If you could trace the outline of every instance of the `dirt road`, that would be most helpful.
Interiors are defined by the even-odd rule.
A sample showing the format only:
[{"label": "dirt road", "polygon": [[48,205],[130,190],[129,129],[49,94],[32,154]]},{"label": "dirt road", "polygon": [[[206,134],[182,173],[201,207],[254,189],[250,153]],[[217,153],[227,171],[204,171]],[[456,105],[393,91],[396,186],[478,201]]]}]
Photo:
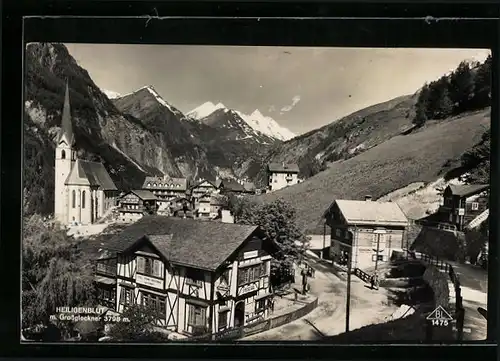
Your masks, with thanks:
[{"label": "dirt road", "polygon": [[[242,339],[244,340],[318,340],[325,336],[331,336],[345,332],[346,322],[346,274],[333,269],[331,265],[325,264],[317,258],[309,257],[308,261],[315,270],[315,278],[310,278],[311,293],[318,297],[318,307],[305,317],[277,328]],[[383,289],[377,290],[372,290],[363,282],[353,275],[351,281],[350,330],[356,329],[370,324],[383,322],[385,318],[391,315],[397,308],[388,301],[387,291]]]}]

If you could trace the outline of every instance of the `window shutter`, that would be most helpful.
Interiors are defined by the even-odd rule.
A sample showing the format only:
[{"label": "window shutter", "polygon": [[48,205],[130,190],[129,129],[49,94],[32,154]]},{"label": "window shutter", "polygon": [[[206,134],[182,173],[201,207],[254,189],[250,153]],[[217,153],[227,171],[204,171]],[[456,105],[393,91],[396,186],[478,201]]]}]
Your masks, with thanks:
[{"label": "window shutter", "polygon": [[144,257],[138,256],[137,259],[137,271],[141,273],[144,273],[145,271],[145,261]]},{"label": "window shutter", "polygon": [[153,275],[159,277],[160,275],[160,261],[158,260],[154,260],[153,263]]}]

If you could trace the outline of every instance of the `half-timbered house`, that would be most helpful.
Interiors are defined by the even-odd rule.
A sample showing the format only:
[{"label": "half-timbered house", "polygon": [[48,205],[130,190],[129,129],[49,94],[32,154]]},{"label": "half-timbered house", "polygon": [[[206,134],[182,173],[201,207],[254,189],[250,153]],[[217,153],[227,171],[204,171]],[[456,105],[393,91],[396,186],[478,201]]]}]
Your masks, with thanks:
[{"label": "half-timbered house", "polygon": [[271,255],[274,251],[274,244],[265,238],[260,230],[255,226],[216,222],[200,222],[196,220],[154,216],[149,216],[140,220],[126,229],[107,244],[108,249],[116,252],[117,262],[117,284],[116,311],[121,312],[132,303],[153,304],[161,314],[158,324],[174,331],[188,335],[219,331],[236,326],[243,325],[265,318],[268,314],[268,299],[270,295],[270,283],[269,279]]},{"label": "half-timbered house", "polygon": [[375,266],[389,261],[393,250],[405,248],[405,231],[409,223],[407,217],[395,202],[373,202],[368,195],[364,201],[350,200],[335,200],[325,213],[326,224],[331,228],[330,243],[330,256],[333,261],[345,265],[350,259],[351,267],[363,269]]},{"label": "half-timbered house", "polygon": [[118,219],[121,222],[134,222],[148,214],[155,214],[157,211],[157,203],[158,199],[152,192],[143,190],[133,190],[123,195],[119,200]]}]

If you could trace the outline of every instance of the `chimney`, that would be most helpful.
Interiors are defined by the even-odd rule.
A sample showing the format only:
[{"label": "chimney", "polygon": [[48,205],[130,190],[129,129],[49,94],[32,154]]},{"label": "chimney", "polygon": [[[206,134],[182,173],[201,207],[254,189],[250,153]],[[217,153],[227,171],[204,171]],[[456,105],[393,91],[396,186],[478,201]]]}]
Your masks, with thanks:
[{"label": "chimney", "polygon": [[221,213],[221,221],[224,223],[234,223],[234,218],[231,214],[229,210],[222,210]]},{"label": "chimney", "polygon": [[372,196],[370,195],[366,195],[365,197],[365,201],[369,202],[372,201]]}]

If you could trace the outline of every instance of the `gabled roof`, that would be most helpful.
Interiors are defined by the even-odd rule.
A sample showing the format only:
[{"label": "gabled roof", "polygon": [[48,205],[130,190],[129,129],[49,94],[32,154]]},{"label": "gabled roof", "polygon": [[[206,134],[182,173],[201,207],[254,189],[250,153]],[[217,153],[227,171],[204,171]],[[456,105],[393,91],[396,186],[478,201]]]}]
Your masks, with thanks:
[{"label": "gabled roof", "polygon": [[213,187],[218,188],[219,188],[220,184],[220,180],[216,180],[202,179],[203,180],[193,183],[193,185],[189,188],[193,189],[196,188],[206,182],[213,186]]},{"label": "gabled roof", "polygon": [[487,189],[489,189],[490,185],[486,184],[478,184],[476,185],[449,185],[448,187],[451,191],[453,195],[461,197],[466,197],[474,195],[479,193]]},{"label": "gabled roof", "polygon": [[169,190],[186,191],[188,187],[187,186],[187,178],[159,177],[146,177],[143,185],[143,189],[162,189]]},{"label": "gabled roof", "polygon": [[234,192],[244,192],[245,190],[244,186],[237,182],[237,181],[230,179],[223,179],[221,183],[221,187],[226,190]]},{"label": "gabled roof", "polygon": [[93,187],[96,186],[103,190],[118,190],[103,164],[99,162],[93,162],[79,159],[76,160],[70,173],[65,183],[67,185],[89,185]]},{"label": "gabled roof", "polygon": [[175,264],[214,271],[246,240],[257,230],[258,226],[213,222],[201,222],[197,220],[158,216],[146,216],[127,228],[107,243],[106,248],[118,252],[124,252],[131,249],[138,241],[145,237],[161,252],[166,259]]},{"label": "gabled roof", "polygon": [[74,144],[74,136],[72,126],[71,112],[69,94],[69,85],[67,80],[66,85],[65,95],[62,114],[61,127],[58,138],[58,144],[64,137],[68,141],[70,146]]},{"label": "gabled roof", "polygon": [[336,204],[348,224],[359,225],[399,225],[404,226],[408,225],[408,219],[396,202],[359,201],[355,200],[337,200],[333,203]]},{"label": "gabled roof", "polygon": [[278,173],[298,173],[300,172],[299,168],[297,164],[276,163],[269,163],[268,168],[269,172]]},{"label": "gabled roof", "polygon": [[141,199],[146,201],[151,200],[158,200],[158,198],[151,192],[147,190],[132,190],[126,194],[122,196],[122,198],[131,193],[135,194],[135,195]]}]

